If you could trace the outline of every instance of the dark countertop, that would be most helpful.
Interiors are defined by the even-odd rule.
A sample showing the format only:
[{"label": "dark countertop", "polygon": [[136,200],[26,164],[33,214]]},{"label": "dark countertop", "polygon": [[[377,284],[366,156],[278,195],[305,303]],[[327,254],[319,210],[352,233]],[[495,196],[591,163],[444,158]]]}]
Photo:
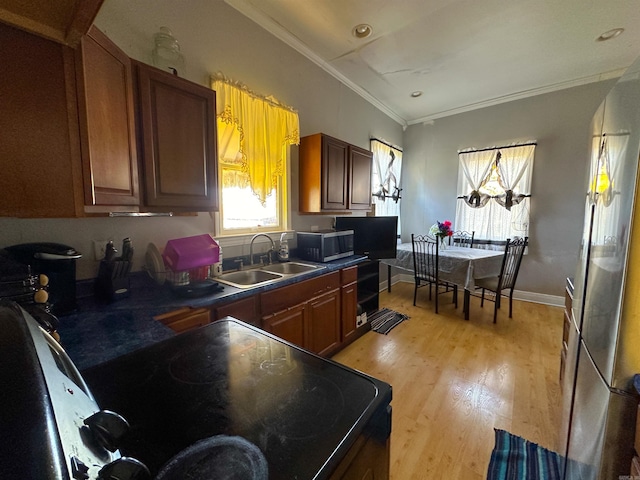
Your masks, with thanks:
[{"label": "dark countertop", "polygon": [[97,302],[92,295],[93,280],[78,282],[78,311],[72,314],[61,316],[58,330],[61,340],[61,344],[77,367],[81,370],[147,346],[175,335],[173,331],[152,317],[184,307],[209,307],[238,300],[266,291],[305,280],[360,263],[367,259],[359,254],[327,263],[319,264],[327,268],[296,276],[273,284],[245,289],[224,285],[222,291],[196,298],[182,298],[174,294],[168,286],[156,284],[145,272],[137,272],[131,275],[130,295],[107,304]]}]

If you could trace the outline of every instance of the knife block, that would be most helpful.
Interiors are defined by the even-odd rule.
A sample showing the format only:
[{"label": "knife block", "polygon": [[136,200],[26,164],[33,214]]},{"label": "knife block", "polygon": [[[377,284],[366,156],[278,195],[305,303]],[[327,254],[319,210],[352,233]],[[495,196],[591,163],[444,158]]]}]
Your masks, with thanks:
[{"label": "knife block", "polygon": [[94,294],[97,299],[105,302],[110,303],[121,298],[129,296],[130,286],[130,281],[129,274],[131,267],[131,262],[117,260],[108,262],[103,259],[100,263],[99,271],[94,286]]}]

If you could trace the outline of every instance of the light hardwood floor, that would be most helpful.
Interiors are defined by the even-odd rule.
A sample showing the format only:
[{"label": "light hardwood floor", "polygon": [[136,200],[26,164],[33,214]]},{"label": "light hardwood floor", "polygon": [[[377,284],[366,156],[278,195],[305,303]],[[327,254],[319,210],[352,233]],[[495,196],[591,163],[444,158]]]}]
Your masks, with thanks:
[{"label": "light hardwood floor", "polygon": [[440,295],[439,315],[435,314],[426,288],[419,289],[417,307],[413,306],[413,283],[397,283],[391,293],[381,292],[380,305],[409,315],[410,319],[400,324],[387,335],[369,332],[332,358],[337,361],[387,382],[393,386],[391,450],[391,480],[423,479],[484,479],[494,444],[494,428],[503,429],[558,452],[561,395],[558,381],[563,315],[563,308],[515,301],[512,320],[508,318],[508,300],[502,304],[497,323],[493,324],[493,302],[487,302],[482,309],[478,298],[471,298],[470,321],[464,321],[461,305],[455,310],[449,293]]}]

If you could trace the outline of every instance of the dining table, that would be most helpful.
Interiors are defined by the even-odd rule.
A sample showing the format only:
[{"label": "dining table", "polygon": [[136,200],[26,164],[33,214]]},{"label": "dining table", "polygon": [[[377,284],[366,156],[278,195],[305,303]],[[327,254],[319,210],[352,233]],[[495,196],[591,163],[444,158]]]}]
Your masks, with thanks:
[{"label": "dining table", "polygon": [[[440,279],[463,287],[465,291],[464,300],[464,307],[465,319],[468,319],[469,311],[469,302],[470,292],[475,291],[475,281],[484,278],[497,277],[501,270],[504,251],[491,250],[453,246],[447,246],[438,250],[438,267]],[[387,265],[387,290],[391,292],[391,267],[413,271],[413,248],[412,243],[402,243],[397,245],[397,252],[395,258],[380,259],[381,263]]]}]

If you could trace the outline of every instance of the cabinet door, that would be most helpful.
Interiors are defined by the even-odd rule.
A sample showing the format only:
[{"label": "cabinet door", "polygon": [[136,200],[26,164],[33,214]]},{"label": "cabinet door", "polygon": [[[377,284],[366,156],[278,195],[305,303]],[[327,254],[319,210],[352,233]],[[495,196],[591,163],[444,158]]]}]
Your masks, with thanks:
[{"label": "cabinet door", "polygon": [[301,347],[306,347],[305,342],[307,335],[305,331],[306,304],[303,303],[298,305],[265,317],[262,319],[263,329],[289,342]]},{"label": "cabinet door", "polygon": [[322,204],[321,206],[323,210],[344,210],[348,208],[348,199],[347,194],[348,190],[348,163],[349,145],[345,142],[327,136],[323,136],[322,141]]},{"label": "cabinet door", "polygon": [[337,289],[309,302],[309,312],[308,325],[309,331],[308,344],[304,346],[311,351],[320,355],[328,355],[340,345],[340,291]]},{"label": "cabinet door", "polygon": [[145,205],[155,210],[166,208],[182,211],[214,211],[218,210],[217,197],[217,161],[215,103],[215,92],[209,88],[198,85],[141,63],[137,63],[139,100],[145,194]]},{"label": "cabinet door", "polygon": [[354,146],[350,146],[350,164],[349,187],[349,203],[348,208],[352,210],[370,210],[372,197],[371,193],[372,157],[372,152]]},{"label": "cabinet door", "polygon": [[139,188],[133,101],[131,59],[101,32],[93,26],[87,36],[83,37],[77,56],[77,78],[85,205],[92,206],[98,205],[111,206],[116,205],[139,206]]},{"label": "cabinet door", "polygon": [[215,308],[215,319],[217,320],[227,316],[231,316],[240,320],[254,325],[260,327],[260,318],[258,312],[258,302],[257,295]]},{"label": "cabinet door", "polygon": [[83,205],[75,82],[74,50],[62,45],[0,23],[0,57],[2,61],[2,73],[0,77],[0,163],[2,170],[0,177],[0,215],[19,217],[73,217],[83,214]]},{"label": "cabinet door", "polygon": [[356,332],[357,302],[357,282],[352,283],[341,287],[341,319],[342,335],[341,337],[343,342],[349,342]]}]

